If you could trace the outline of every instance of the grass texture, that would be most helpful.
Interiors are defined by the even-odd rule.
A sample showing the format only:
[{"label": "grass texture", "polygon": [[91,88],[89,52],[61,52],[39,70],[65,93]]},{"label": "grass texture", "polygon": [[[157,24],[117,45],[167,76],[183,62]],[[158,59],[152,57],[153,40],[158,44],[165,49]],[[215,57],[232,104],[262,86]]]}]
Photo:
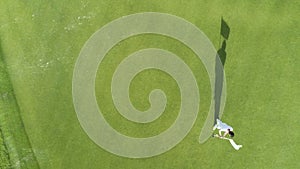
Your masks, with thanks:
[{"label": "grass texture", "polygon": [[[219,168],[264,169],[300,168],[298,158],[300,153],[299,140],[300,99],[299,86],[300,22],[299,1],[293,0],[240,1],[172,0],[163,1],[159,0],[130,0],[126,1],[116,0],[76,0],[72,1],[58,0],[48,1],[34,0],[30,1],[2,0],[0,4],[0,39],[1,49],[0,124],[0,159],[2,168],[82,169],[86,168],[117,169],[136,169],[140,168],[151,169],[163,168],[168,169]],[[210,86],[208,76],[202,63],[187,46],[173,39],[157,35],[145,35],[135,36],[121,42],[110,51],[99,67],[95,86],[98,104],[108,122],[118,131],[129,136],[140,137],[155,135],[169,127],[175,119],[179,109],[180,95],[176,82],[168,74],[155,70],[144,71],[136,76],[130,87],[130,95],[133,105],[142,110],[149,108],[148,97],[149,91],[158,88],[163,89],[168,98],[167,108],[159,119],[149,124],[138,124],[128,121],[118,114],[111,99],[110,86],[112,74],[120,61],[133,52],[144,48],[155,47],[172,51],[187,63],[196,77],[201,98],[199,114],[195,124],[188,136],[173,149],[161,155],[144,159],[130,159],[116,156],[99,147],[90,140],[81,127],[77,119],[72,100],[72,77],[74,65],[82,47],[89,37],[100,28],[111,21],[125,15],[147,11],[167,13],[182,17],[200,28],[209,38],[217,49],[220,48],[220,18],[224,18],[230,27],[230,34],[226,47],[227,57],[225,67],[227,83],[227,102],[222,120],[235,128],[235,141],[244,147],[237,152],[225,141],[210,138],[205,144],[198,144],[198,138],[210,104]]]}]

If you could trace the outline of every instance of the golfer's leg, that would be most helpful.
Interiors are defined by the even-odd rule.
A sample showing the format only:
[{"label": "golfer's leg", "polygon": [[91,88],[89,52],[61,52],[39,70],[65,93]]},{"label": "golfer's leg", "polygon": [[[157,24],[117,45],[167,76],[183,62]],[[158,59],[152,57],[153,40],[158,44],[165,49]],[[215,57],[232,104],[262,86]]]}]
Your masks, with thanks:
[{"label": "golfer's leg", "polygon": [[219,136],[222,137],[223,137],[222,134],[221,130],[219,130]]},{"label": "golfer's leg", "polygon": [[215,124],[213,128],[214,131],[217,127],[217,124]]}]

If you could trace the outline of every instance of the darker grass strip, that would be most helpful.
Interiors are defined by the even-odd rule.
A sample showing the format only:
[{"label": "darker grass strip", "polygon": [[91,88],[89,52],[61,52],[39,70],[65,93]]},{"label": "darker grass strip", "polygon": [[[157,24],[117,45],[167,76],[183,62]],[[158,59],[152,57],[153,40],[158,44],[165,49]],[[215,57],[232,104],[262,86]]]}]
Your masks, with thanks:
[{"label": "darker grass strip", "polygon": [[0,41],[0,98],[1,96],[0,103],[0,125],[4,146],[7,152],[7,157],[9,161],[10,168],[38,169],[40,167],[36,157],[34,153],[28,136],[26,132],[22,118],[20,113],[20,109],[14,92],[13,87],[8,71],[7,66],[1,44],[1,38]]},{"label": "darker grass strip", "polygon": [[2,169],[9,168],[11,167],[10,158],[8,151],[7,143],[6,143],[4,138],[2,129],[1,128],[1,122],[0,125],[0,168]]}]

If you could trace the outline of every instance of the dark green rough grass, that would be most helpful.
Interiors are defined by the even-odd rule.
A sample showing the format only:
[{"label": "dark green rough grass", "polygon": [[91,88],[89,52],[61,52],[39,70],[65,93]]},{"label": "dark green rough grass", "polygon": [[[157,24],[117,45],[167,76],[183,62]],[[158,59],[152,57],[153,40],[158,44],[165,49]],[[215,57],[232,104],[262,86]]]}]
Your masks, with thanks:
[{"label": "dark green rough grass", "polygon": [[[10,167],[9,150],[8,152],[7,144],[5,140],[3,128],[5,131],[4,123],[7,123],[3,120],[4,118],[4,114],[2,106],[3,102],[1,101],[4,99],[5,93],[1,92],[0,112],[0,167],[1,169],[5,169]],[[3,90],[3,86],[7,86],[5,85],[5,81],[7,81],[7,73],[5,68],[5,64],[3,63],[2,56],[2,51],[0,46],[0,82],[2,82],[1,85],[2,92]]]},{"label": "dark green rough grass", "polygon": [[1,130],[0,133],[0,169],[5,169],[10,167],[9,156],[9,155],[7,148],[5,146],[4,138]]},{"label": "dark green rough grass", "polygon": [[1,49],[1,42],[0,45],[0,98],[0,144],[0,167],[7,168],[18,168],[20,167],[26,169],[37,168],[38,166],[35,156],[32,151],[32,148],[30,143],[21,118],[18,105],[15,97],[13,87],[7,73],[7,69],[6,64],[3,58],[4,54]]},{"label": "dark green rough grass", "polygon": [[[69,1],[6,1],[0,1],[0,33],[4,55],[16,98],[18,102],[25,127],[36,156],[42,168],[131,168],[147,168],[151,169],[164,168],[245,168],[253,169],[260,168],[299,168],[298,156],[299,152],[299,112],[300,107],[299,72],[299,2],[295,1],[200,1],[196,0],[190,1],[161,1],[157,0],[151,1]],[[71,87],[72,73],[75,62],[81,48],[91,34],[110,21],[124,15],[144,11],[154,11],[170,13],[184,18],[198,26],[211,40],[215,46],[219,48],[220,19],[222,15],[230,26],[231,31],[227,46],[226,74],[228,95],[223,120],[233,126],[236,132],[236,142],[245,145],[240,151],[236,152],[227,142],[211,139],[203,145],[198,145],[198,136],[206,116],[210,99],[209,87],[204,69],[200,62],[195,60],[191,54],[185,53],[187,47],[177,47],[178,43],[169,40],[152,43],[158,37],[151,37],[149,42],[144,39],[134,39],[118,51],[111,51],[108,56],[124,57],[129,53],[143,47],[160,46],[169,50],[175,45],[173,52],[189,62],[200,85],[201,104],[199,116],[193,129],[183,141],[172,150],[162,155],[146,159],[129,159],[115,156],[94,145],[81,128],[76,117],[72,104]],[[172,97],[176,97],[176,92],[172,93],[176,88],[170,77],[166,76],[156,82],[143,76],[147,75],[154,79],[160,72],[142,72],[135,80],[132,85],[132,101],[139,109],[144,109],[149,106],[145,99],[147,95],[147,90],[155,87],[160,80],[169,81],[161,86],[170,92]],[[147,126],[140,129],[133,129],[135,124],[128,126],[130,132],[118,125],[114,115],[106,115],[114,127],[128,135],[140,136],[156,134],[160,128],[154,128],[154,132],[145,133]],[[109,90],[100,91],[100,86],[96,86],[99,105],[107,105],[107,110],[112,110]],[[112,72],[111,66],[104,64],[98,73],[97,85],[107,86],[109,82],[101,80],[101,72]],[[144,91],[139,91],[142,84],[149,81],[154,82]],[[115,62],[112,58],[108,57],[105,63]],[[79,16],[90,16],[90,19],[78,19]],[[104,102],[99,101],[101,96],[108,97]],[[172,98],[172,102],[177,103],[179,98]],[[117,120],[123,120],[119,116]],[[124,125],[129,123],[122,121]]]}]

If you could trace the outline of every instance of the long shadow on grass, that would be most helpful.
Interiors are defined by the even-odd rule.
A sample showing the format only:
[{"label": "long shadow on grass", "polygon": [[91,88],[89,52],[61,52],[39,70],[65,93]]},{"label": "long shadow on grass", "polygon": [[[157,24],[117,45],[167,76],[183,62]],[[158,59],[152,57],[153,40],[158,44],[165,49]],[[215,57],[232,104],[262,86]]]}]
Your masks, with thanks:
[{"label": "long shadow on grass", "polygon": [[[221,18],[220,38],[220,43],[222,40],[222,44],[220,44],[220,46],[217,52],[216,58],[215,71],[215,76],[216,74],[215,81],[215,94],[214,92],[215,105],[214,122],[216,125],[216,119],[221,118],[219,117],[220,115],[221,97],[222,92],[223,88],[224,72],[223,67],[224,69],[226,58],[226,47],[227,41],[229,37],[230,32],[230,28],[228,24],[225,22],[223,18]],[[221,62],[221,63],[216,60],[220,58]]]}]

